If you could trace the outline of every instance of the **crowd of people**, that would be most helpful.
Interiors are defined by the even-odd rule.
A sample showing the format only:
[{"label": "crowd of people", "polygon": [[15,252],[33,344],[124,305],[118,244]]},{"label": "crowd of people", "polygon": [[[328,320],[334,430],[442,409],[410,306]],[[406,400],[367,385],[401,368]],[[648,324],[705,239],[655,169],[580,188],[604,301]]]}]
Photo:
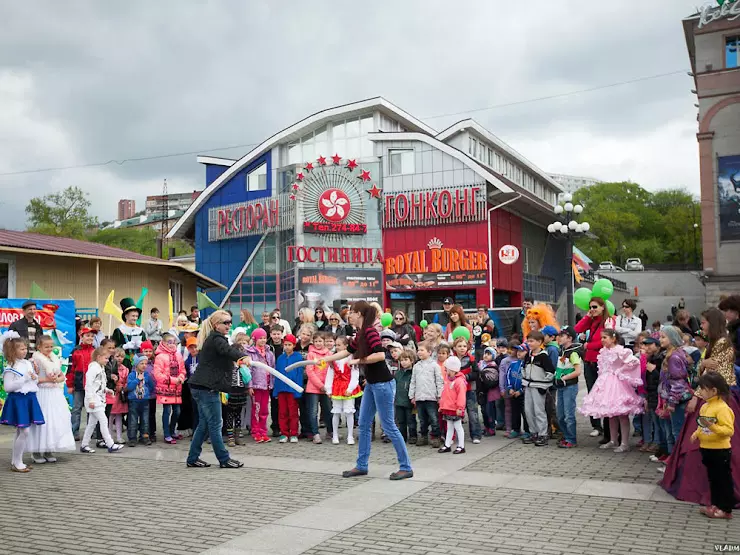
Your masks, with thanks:
[{"label": "crowd of people", "polygon": [[[4,381],[8,396],[0,422],[17,428],[10,469],[26,474],[32,467],[23,462],[23,452],[30,451],[34,464],[54,463],[57,453],[79,448],[82,453],[93,454],[92,438],[111,453],[159,441],[172,445],[191,435],[187,467],[204,468],[211,466],[200,458],[204,442],[209,441],[222,468],[242,467],[228,452],[250,436],[255,443],[340,442],[342,420],[348,445],[359,441],[357,463],[345,476],[367,475],[371,442],[376,438],[394,445],[400,467],[390,478],[398,481],[413,476],[408,446],[429,447],[443,453],[465,454],[467,435],[474,445],[498,432],[529,445],[577,448],[576,414],[590,417],[591,437],[600,437],[600,448],[622,453],[638,448],[663,471],[662,486],[677,498],[702,504],[702,513],[711,518],[730,518],[740,495],[739,449],[731,449],[740,410],[737,376],[740,371],[740,296],[733,294],[695,318],[682,307],[671,322],[645,329],[647,319],[635,314],[636,302],[626,298],[618,315],[610,316],[604,299],[592,297],[587,314],[573,326],[559,326],[550,306],[527,300],[508,337],[502,337],[485,306],[470,316],[449,297],[432,323],[413,324],[402,310],[387,316],[377,303],[358,302],[339,313],[301,308],[293,326],[283,319],[280,310],[263,313],[261,324],[245,309],[236,323],[231,312],[219,310],[202,321],[196,307],[180,316],[177,327],[165,332],[156,308],[143,328],[137,324],[142,314],[130,298],[121,301],[123,323],[106,339],[95,318],[82,328],[65,377],[50,338],[29,325],[6,333]],[[588,392],[578,408],[579,379],[583,375]],[[73,396],[71,419],[63,391],[64,385]],[[82,409],[88,414],[84,434],[80,437]],[[162,405],[160,433],[157,437],[157,405]]]}]

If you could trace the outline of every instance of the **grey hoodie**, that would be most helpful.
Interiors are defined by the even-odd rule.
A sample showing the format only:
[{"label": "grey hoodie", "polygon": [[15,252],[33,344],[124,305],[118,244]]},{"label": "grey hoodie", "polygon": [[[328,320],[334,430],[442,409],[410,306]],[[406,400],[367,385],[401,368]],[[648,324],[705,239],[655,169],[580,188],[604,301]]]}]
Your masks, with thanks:
[{"label": "grey hoodie", "polygon": [[436,360],[431,357],[425,360],[420,360],[413,365],[412,376],[409,391],[409,398],[418,401],[437,401],[440,397],[444,386],[440,367]]}]

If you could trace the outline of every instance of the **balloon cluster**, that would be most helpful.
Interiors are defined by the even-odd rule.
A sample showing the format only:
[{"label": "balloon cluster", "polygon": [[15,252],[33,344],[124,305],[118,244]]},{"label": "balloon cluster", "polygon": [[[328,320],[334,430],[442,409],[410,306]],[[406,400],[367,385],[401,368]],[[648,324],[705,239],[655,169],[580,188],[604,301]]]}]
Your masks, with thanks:
[{"label": "balloon cluster", "polygon": [[613,284],[607,279],[602,278],[596,281],[593,286],[592,291],[584,287],[577,289],[574,293],[574,303],[580,310],[588,311],[591,300],[596,297],[604,299],[608,313],[612,317],[615,313],[615,306],[609,299],[614,291]]}]

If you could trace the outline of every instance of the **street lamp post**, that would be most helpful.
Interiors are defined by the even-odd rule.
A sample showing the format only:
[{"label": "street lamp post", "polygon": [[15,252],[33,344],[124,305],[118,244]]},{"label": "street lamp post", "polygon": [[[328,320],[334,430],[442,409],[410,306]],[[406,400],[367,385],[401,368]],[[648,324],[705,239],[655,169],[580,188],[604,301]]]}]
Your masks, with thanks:
[{"label": "street lamp post", "polygon": [[547,230],[555,240],[564,240],[566,244],[567,269],[566,273],[567,281],[566,287],[567,295],[567,320],[569,325],[575,325],[575,307],[573,302],[574,286],[573,263],[573,243],[574,237],[583,236],[590,230],[590,224],[586,222],[579,223],[575,218],[580,217],[583,211],[583,206],[579,204],[573,204],[571,193],[567,193],[562,196],[562,204],[555,205],[554,210],[556,221],[548,226]]}]

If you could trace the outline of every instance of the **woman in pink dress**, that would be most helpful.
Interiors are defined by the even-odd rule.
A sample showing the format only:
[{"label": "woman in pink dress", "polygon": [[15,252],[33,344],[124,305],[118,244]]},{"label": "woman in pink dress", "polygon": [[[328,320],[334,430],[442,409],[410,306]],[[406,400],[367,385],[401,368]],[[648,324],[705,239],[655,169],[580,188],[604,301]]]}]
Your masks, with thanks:
[{"label": "woman in pink dress", "polygon": [[[602,348],[597,357],[599,375],[591,391],[587,394],[579,411],[584,415],[599,418],[609,418],[611,440],[599,447],[603,449],[614,448],[614,452],[619,453],[629,451],[630,424],[630,416],[643,413],[644,403],[634,389],[642,384],[640,373],[640,362],[631,351],[618,343],[619,335],[613,329],[603,329],[601,333]],[[622,445],[615,445],[621,431]]]}]

